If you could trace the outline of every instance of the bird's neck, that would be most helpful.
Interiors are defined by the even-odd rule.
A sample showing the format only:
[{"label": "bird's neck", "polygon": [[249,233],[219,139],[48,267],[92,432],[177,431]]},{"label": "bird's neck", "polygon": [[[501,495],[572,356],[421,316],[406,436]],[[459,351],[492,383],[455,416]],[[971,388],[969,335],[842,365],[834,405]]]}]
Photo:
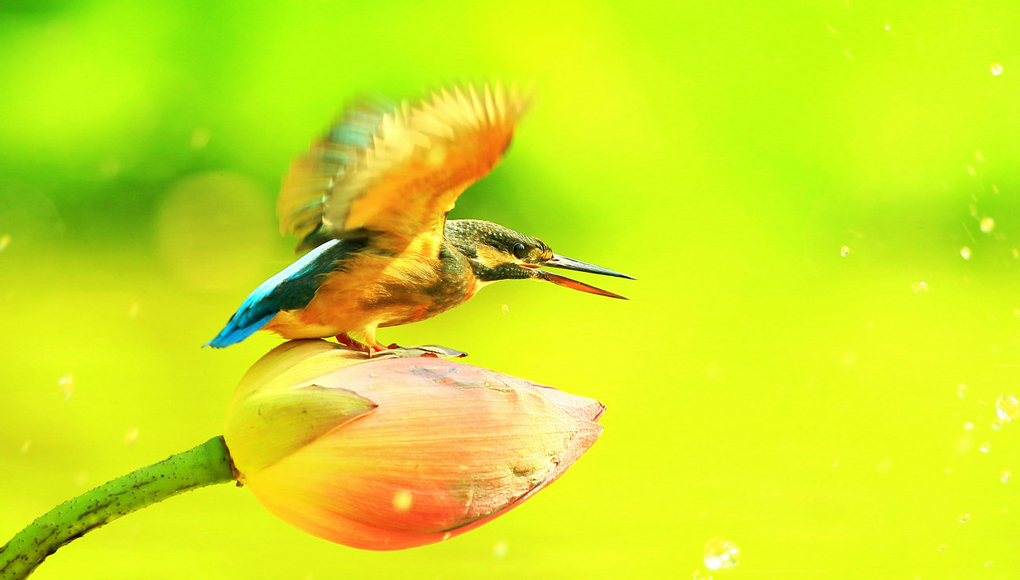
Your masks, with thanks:
[{"label": "bird's neck", "polygon": [[477,282],[482,281],[478,274],[479,270],[479,263],[462,249],[447,239],[443,244],[439,256],[439,273],[442,278],[451,279],[461,279],[466,281],[472,295],[478,290]]}]

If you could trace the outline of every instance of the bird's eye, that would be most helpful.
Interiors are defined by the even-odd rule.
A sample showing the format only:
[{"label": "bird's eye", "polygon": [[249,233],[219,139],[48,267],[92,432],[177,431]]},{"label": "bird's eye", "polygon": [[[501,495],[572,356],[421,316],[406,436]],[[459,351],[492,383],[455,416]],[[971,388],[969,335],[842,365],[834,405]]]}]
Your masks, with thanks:
[{"label": "bird's eye", "polygon": [[522,243],[518,243],[513,246],[512,252],[516,258],[521,259],[525,258],[527,254],[527,250],[526,246]]}]

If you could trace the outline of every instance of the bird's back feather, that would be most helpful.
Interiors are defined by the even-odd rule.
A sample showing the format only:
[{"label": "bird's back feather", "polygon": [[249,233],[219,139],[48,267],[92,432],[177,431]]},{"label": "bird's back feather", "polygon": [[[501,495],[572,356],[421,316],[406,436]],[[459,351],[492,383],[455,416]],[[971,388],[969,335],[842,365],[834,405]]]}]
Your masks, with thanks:
[{"label": "bird's back feather", "polygon": [[250,294],[216,337],[204,346],[221,348],[240,342],[263,327],[281,311],[303,308],[311,301],[322,281],[323,275],[333,271],[338,263],[365,245],[363,239],[345,240],[332,239],[322,244],[300,258],[283,270],[261,284]]}]

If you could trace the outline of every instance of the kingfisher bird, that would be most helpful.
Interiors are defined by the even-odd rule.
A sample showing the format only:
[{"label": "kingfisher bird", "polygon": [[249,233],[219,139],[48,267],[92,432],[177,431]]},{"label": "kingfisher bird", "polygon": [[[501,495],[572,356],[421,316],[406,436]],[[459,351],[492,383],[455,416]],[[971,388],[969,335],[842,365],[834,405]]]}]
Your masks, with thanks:
[{"label": "kingfisher bird", "polygon": [[446,219],[460,193],[493,170],[510,143],[516,123],[527,110],[530,98],[514,85],[508,88],[498,83],[477,89],[472,85],[435,92],[413,104],[364,99],[352,105],[307,154],[294,160],[277,201],[281,233],[302,238],[296,251],[311,250],[251,292],[218,335],[205,346],[220,348],[239,342],[261,329],[272,331],[287,339],[336,337],[339,342],[371,353],[386,349],[376,338],[376,328],[406,324],[429,318],[465,302],[488,283],[510,279],[537,279],[602,296],[625,297],[539,268],[552,267],[633,279],[625,274],[555,254],[544,242],[488,221]]}]

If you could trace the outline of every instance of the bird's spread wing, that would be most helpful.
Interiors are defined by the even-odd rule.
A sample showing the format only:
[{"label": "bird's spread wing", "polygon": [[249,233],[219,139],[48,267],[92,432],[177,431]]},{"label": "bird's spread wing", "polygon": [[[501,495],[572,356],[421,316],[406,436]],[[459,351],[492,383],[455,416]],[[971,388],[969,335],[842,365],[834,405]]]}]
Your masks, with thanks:
[{"label": "bird's spread wing", "polygon": [[308,154],[294,161],[279,196],[277,211],[282,232],[304,238],[298,250],[316,246],[326,239],[370,233],[385,238],[387,246],[399,251],[424,232],[440,231],[446,216],[463,190],[492,170],[509,144],[516,124],[530,101],[514,86],[508,89],[497,83],[494,87],[443,90],[418,103],[387,106],[380,102],[362,102],[349,109],[338,124],[321,140],[313,144]]}]

